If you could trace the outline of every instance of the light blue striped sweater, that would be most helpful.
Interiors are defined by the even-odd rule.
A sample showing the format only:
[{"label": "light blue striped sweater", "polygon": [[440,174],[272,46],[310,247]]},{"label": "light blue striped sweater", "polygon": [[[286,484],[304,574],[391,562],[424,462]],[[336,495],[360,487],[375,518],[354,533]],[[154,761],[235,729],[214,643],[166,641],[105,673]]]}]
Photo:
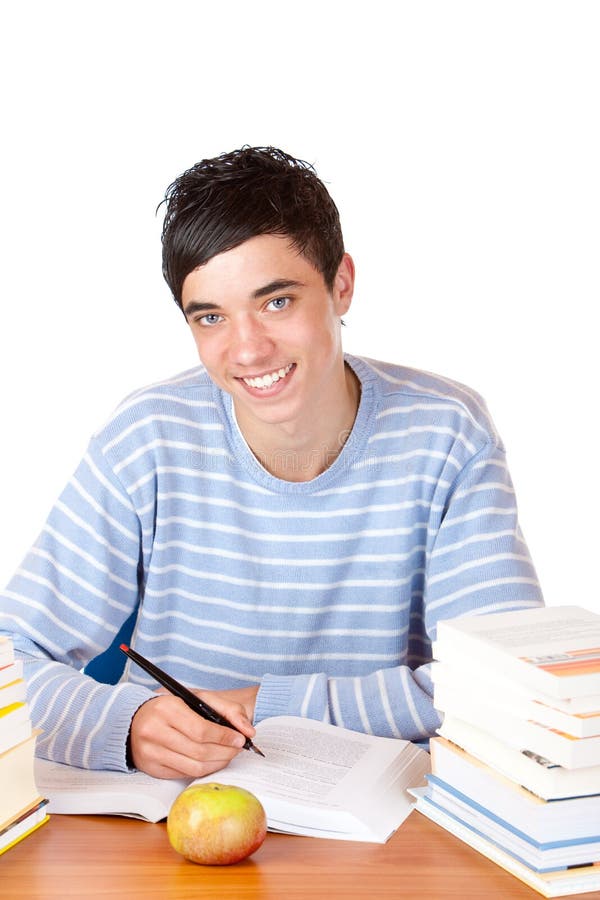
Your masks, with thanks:
[{"label": "light blue striped sweater", "polygon": [[429,662],[437,620],[461,614],[533,606],[542,602],[536,575],[518,526],[515,499],[502,445],[480,397],[465,386],[426,373],[347,356],[363,387],[354,428],[339,457],[324,474],[309,482],[286,482],[269,475],[252,455],[234,421],[230,398],[214,385],[201,367],[131,395],[92,440],[86,455],[51,512],[42,533],[0,599],[0,631],[10,634],[25,660],[33,721],[45,731],[37,744],[41,755],[84,767],[126,769],[125,748],[131,717],[157,686],[135,665],[116,686],[97,683],[79,670],[108,646],[131,611],[139,609],[132,645],[184,683],[213,690],[259,683],[255,720],[278,714],[309,716],[365,732],[419,740],[433,733],[440,720],[432,707]]}]

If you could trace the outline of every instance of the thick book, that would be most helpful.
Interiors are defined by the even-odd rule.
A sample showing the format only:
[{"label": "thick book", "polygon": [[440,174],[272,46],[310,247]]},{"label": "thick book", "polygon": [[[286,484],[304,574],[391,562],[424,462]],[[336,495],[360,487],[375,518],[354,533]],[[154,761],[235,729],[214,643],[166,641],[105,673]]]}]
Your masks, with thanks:
[{"label": "thick book", "polygon": [[473,701],[508,712],[521,719],[531,720],[574,737],[588,737],[600,735],[600,699],[594,709],[580,712],[569,712],[555,705],[551,699],[524,693],[516,684],[505,679],[501,682],[488,679],[484,671],[478,670],[476,681],[468,669],[458,667],[448,663],[433,663],[431,671],[434,684],[434,705],[439,711],[443,709],[442,703],[447,700],[455,707],[465,696]]},{"label": "thick book", "polygon": [[600,861],[600,826],[596,837],[543,842],[535,840],[525,831],[519,830],[512,822],[504,820],[492,813],[472,796],[462,794],[436,776],[430,774],[427,787],[423,789],[412,789],[412,792],[421,791],[424,798],[445,811],[522,861],[538,871],[548,871],[578,865],[589,865]]},{"label": "thick book", "polygon": [[0,825],[0,855],[8,850],[38,829],[50,819],[47,811],[48,799],[39,798],[35,803],[15,816],[10,822]]},{"label": "thick book", "polygon": [[580,866],[549,872],[538,872],[521,862],[498,846],[451,816],[445,811],[421,798],[417,800],[416,809],[459,839],[513,875],[545,897],[558,897],[591,892],[600,890],[600,864]]},{"label": "thick book", "polygon": [[16,680],[22,679],[23,675],[23,667],[22,660],[15,660],[14,662],[0,666],[0,688]]},{"label": "thick book", "polygon": [[578,738],[531,720],[522,719],[505,710],[486,703],[480,698],[454,694],[439,684],[437,692],[436,706],[444,715],[444,720],[460,719],[478,727],[515,748],[522,749],[541,755],[566,768],[573,769],[595,766],[600,759],[600,735]]},{"label": "thick book", "polygon": [[0,636],[0,667],[3,667],[14,662],[14,650],[12,640],[5,636]]},{"label": "thick book", "polygon": [[430,741],[432,772],[433,776],[439,779],[457,795],[473,800],[486,810],[489,815],[497,817],[533,841],[542,844],[566,841],[600,841],[600,795],[545,801],[490,768],[443,738],[437,737]]},{"label": "thick book", "polygon": [[514,747],[473,725],[455,717],[446,716],[439,730],[440,735],[508,778],[545,800],[561,799],[600,794],[600,764],[594,766],[577,769],[567,769],[538,754]]},{"label": "thick book", "polygon": [[14,704],[26,702],[26,687],[23,679],[16,679],[0,687],[0,711]]},{"label": "thick book", "polygon": [[0,823],[6,824],[12,820],[17,813],[39,800],[39,792],[36,786],[34,774],[34,761],[35,743],[38,732],[31,733],[28,738],[0,755]]},{"label": "thick book", "polygon": [[518,860],[538,872],[556,871],[574,866],[592,865],[600,860],[600,837],[595,841],[538,843],[532,840],[502,820],[490,815],[488,811],[471,799],[462,798],[433,776],[429,776],[430,782],[427,787],[411,789],[410,793],[422,802],[422,806],[431,805],[441,810],[466,827],[493,843]]},{"label": "thick book", "polygon": [[482,666],[484,672],[491,674],[496,672],[534,691],[539,691],[553,698],[562,699],[600,695],[600,615],[576,606],[544,607],[513,612],[463,616],[438,622],[437,639],[432,647],[435,660],[464,667],[467,659],[472,672]]},{"label": "thick book", "polygon": [[[307,719],[292,717],[274,717],[258,723],[255,741],[265,754],[265,759],[243,751],[224,769],[198,781],[213,781],[240,786],[254,793],[265,807],[269,830],[327,838],[384,843],[412,811],[413,802],[406,789],[424,784],[424,777],[430,768],[429,754],[407,741],[368,735]],[[108,814],[125,815],[157,821],[166,817],[173,802],[191,780],[157,780],[141,773],[124,773],[78,769],[38,758],[36,762],[36,779],[40,792],[50,800],[50,814]]]},{"label": "thick book", "polygon": [[22,702],[18,702],[5,707],[0,708],[0,754],[4,753],[12,747],[23,742],[27,738],[32,734],[32,728],[28,705]]}]

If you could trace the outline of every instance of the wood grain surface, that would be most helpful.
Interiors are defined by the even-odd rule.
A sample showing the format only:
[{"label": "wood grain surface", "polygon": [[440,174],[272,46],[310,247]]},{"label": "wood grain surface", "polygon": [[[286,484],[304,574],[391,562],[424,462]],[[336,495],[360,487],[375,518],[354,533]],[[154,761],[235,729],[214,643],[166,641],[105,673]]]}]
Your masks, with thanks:
[{"label": "wood grain surface", "polygon": [[[532,900],[540,895],[414,811],[386,845],[382,845],[268,834],[263,846],[248,860],[230,867],[204,867],[188,862],[171,850],[164,823],[154,824],[114,817],[51,816],[50,821],[35,833],[0,857],[0,894],[3,900],[42,900],[97,897],[124,900],[215,898],[281,900],[347,900],[353,898],[394,898],[429,900],[455,897],[464,900],[527,898]],[[591,898],[600,896],[599,892],[577,896]]]}]

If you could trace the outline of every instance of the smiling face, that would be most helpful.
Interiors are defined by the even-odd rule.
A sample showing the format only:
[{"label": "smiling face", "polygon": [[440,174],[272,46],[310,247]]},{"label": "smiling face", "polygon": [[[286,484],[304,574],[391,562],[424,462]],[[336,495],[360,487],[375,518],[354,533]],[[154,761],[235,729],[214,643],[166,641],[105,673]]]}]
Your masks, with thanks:
[{"label": "smiling face", "polygon": [[340,318],[349,308],[353,293],[354,270],[351,258],[345,254],[330,292],[319,271],[282,236],[261,235],[214,257],[185,278],[182,293],[183,309],[195,340],[200,358],[214,382],[232,396],[238,423],[249,444],[276,449],[283,435],[299,442],[302,436],[327,442],[332,423],[336,427],[342,418],[348,419],[348,404],[356,400],[355,394],[350,398],[341,345]]}]

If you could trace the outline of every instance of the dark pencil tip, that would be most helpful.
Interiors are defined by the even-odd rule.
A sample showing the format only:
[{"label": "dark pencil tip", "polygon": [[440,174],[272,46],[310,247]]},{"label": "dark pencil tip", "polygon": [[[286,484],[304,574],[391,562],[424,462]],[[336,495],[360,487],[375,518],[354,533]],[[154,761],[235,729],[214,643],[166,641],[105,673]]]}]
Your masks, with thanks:
[{"label": "dark pencil tip", "polygon": [[251,743],[250,745],[250,749],[251,749],[257,754],[266,759],[265,755],[255,744]]}]

